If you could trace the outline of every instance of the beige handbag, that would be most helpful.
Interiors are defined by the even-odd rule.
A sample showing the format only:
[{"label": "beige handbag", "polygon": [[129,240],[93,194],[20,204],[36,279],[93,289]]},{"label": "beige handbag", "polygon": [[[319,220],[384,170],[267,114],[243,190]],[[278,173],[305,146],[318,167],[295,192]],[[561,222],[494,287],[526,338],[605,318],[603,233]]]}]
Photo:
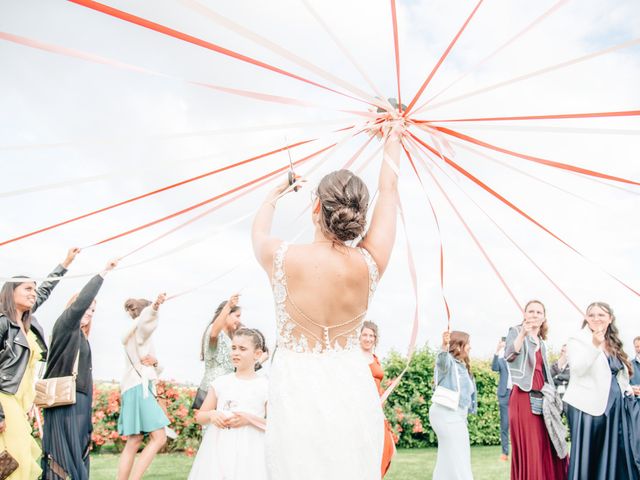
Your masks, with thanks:
[{"label": "beige handbag", "polygon": [[79,351],[74,362],[73,372],[71,376],[59,377],[38,380],[35,385],[36,395],[34,404],[38,407],[43,408],[49,408],[75,404],[76,400],[76,381],[79,358]]}]

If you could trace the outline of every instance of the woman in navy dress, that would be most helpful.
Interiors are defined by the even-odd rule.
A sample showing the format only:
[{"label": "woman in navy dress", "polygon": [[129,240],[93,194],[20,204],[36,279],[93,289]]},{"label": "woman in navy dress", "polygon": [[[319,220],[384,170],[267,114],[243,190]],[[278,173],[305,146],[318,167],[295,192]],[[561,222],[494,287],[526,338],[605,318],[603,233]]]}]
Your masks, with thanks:
[{"label": "woman in navy dress", "polygon": [[613,311],[609,305],[603,302],[594,302],[587,308],[586,317],[581,330],[569,338],[568,347],[571,375],[564,400],[568,405],[568,416],[572,440],[570,458],[569,480],[637,480],[640,476],[640,456],[637,449],[639,434],[637,422],[633,425],[630,410],[639,408],[628,380],[632,367],[619,338]]}]

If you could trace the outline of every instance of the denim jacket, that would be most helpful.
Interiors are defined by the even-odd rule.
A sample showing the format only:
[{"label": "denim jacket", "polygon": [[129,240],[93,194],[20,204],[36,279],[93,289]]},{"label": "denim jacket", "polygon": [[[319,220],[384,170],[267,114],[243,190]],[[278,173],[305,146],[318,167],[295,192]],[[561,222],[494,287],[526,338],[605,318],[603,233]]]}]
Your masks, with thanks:
[{"label": "denim jacket", "polygon": [[455,359],[449,352],[441,351],[437,354],[435,370],[438,380],[437,384],[451,390],[458,391],[457,379],[454,368],[457,369],[460,383],[460,390],[459,409],[465,410],[469,413],[475,414],[477,410],[477,393],[475,381],[471,377],[468,372],[464,363]]},{"label": "denim jacket", "polygon": [[[528,335],[525,339],[519,352],[516,352],[514,344],[523,326],[519,325],[510,328],[507,336],[504,356],[508,363],[513,385],[517,385],[522,390],[526,392],[531,392],[534,372],[536,365],[536,344]],[[540,336],[538,340],[540,344],[541,354],[543,362],[543,371],[545,378],[545,383],[549,383],[554,388],[551,371],[548,364],[546,347],[545,343]]]}]

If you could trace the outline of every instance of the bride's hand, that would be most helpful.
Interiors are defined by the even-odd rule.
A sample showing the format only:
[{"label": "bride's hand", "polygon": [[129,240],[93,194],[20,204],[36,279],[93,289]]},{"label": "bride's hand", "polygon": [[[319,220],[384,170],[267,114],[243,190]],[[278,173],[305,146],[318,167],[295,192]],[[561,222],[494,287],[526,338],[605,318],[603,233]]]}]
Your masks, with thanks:
[{"label": "bride's hand", "polygon": [[294,188],[300,189],[307,181],[296,175],[293,184],[289,184],[289,179],[288,175],[287,178],[272,190],[271,190],[266,199],[264,203],[271,203],[274,207],[276,201],[282,196],[287,193],[294,190]]}]

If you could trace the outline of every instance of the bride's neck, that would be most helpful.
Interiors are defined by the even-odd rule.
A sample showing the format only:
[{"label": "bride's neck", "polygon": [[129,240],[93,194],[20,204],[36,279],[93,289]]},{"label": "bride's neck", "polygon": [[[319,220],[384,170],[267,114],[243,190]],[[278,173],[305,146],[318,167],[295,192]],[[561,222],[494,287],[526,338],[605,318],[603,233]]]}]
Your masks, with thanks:
[{"label": "bride's neck", "polygon": [[311,243],[333,243],[332,239],[328,238],[322,231],[319,227],[316,227],[316,229],[314,235],[313,242]]}]

